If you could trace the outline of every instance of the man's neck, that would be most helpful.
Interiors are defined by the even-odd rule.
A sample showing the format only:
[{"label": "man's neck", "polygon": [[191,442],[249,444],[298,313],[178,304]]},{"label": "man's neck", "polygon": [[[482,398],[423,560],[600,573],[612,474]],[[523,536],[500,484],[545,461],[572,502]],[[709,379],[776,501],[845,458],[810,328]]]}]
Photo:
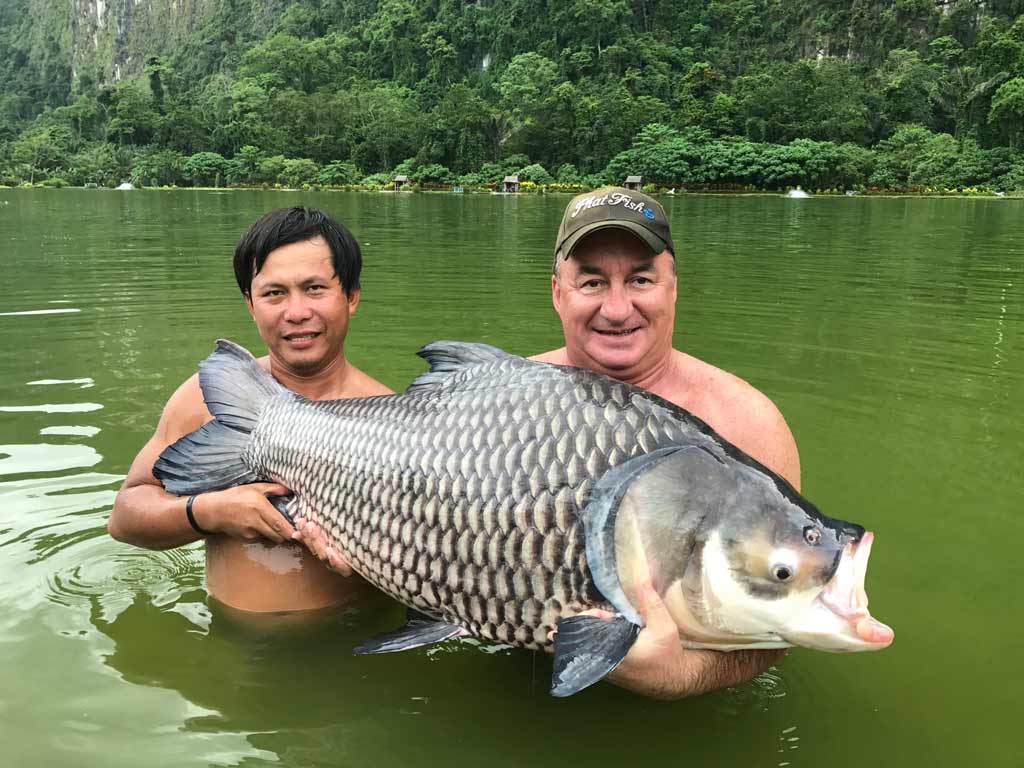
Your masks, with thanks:
[{"label": "man's neck", "polygon": [[282,363],[271,354],[270,359],[270,372],[278,382],[290,390],[311,400],[319,400],[338,399],[344,395],[346,382],[351,372],[351,367],[342,353],[323,368],[308,372],[294,369]]},{"label": "man's neck", "polygon": [[567,347],[565,351],[569,365],[595,371],[664,397],[668,397],[666,393],[672,392],[678,388],[675,350],[669,347],[666,353],[654,358],[645,359],[642,363],[630,369],[608,370],[596,367],[583,356],[574,356],[573,351]]}]

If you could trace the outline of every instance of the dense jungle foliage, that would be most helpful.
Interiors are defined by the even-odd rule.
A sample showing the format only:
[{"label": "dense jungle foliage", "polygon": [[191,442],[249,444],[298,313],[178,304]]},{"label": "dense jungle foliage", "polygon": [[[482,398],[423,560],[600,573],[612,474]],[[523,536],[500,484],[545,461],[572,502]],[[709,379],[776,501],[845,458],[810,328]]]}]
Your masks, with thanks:
[{"label": "dense jungle foliage", "polygon": [[479,185],[514,172],[533,184],[597,184],[637,173],[658,186],[737,185],[773,189],[800,184],[812,188],[1024,189],[1024,0],[603,0],[479,0],[299,0],[185,0],[170,5],[148,0],[118,23],[129,28],[152,5],[149,37],[118,30],[114,43],[90,42],[82,13],[97,0],[5,0],[0,7],[0,183],[188,185],[339,185],[383,182],[397,171],[421,183]]}]

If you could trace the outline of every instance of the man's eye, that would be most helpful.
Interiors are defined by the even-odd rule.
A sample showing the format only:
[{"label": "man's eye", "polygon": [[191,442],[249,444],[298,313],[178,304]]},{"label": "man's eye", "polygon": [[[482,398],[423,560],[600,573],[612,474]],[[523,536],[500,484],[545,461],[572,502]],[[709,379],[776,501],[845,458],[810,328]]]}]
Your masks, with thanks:
[{"label": "man's eye", "polygon": [[314,293],[321,292],[327,288],[322,285],[312,285],[308,287],[308,291]]},{"label": "man's eye", "polygon": [[596,280],[589,280],[583,283],[581,287],[584,289],[592,290],[596,289],[600,287],[601,283],[600,281],[595,279]]},{"label": "man's eye", "polygon": [[634,279],[634,283],[641,286],[645,285],[649,285],[653,282],[650,278],[642,276],[636,276]]}]

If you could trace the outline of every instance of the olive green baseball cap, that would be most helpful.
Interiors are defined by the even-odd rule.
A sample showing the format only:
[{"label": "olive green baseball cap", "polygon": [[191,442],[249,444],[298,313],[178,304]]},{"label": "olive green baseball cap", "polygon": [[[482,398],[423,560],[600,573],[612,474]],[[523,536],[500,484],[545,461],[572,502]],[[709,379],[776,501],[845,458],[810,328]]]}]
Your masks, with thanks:
[{"label": "olive green baseball cap", "polygon": [[560,256],[569,257],[576,245],[587,235],[606,228],[617,228],[631,232],[642,240],[656,253],[666,250],[675,255],[667,216],[662,206],[651,197],[641,192],[618,187],[607,187],[575,196],[567,206],[557,235],[555,247],[555,264]]}]

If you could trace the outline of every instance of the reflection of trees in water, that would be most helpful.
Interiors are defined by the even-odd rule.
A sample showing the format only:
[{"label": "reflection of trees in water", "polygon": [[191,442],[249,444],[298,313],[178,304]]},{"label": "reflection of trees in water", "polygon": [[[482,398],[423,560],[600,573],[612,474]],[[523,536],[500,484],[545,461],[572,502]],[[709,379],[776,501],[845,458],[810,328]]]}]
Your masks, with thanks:
[{"label": "reflection of trees in water", "polygon": [[[484,761],[489,765],[562,765],[568,751],[581,760],[631,759],[640,743],[644,754],[668,754],[685,730],[693,754],[710,758],[723,753],[703,729],[719,728],[768,707],[779,694],[777,688],[763,696],[758,686],[674,704],[650,702],[608,685],[600,685],[566,703],[549,697],[551,664],[544,654],[470,647],[474,641],[450,643],[424,650],[365,657],[355,656],[351,649],[363,639],[402,623],[404,609],[375,593],[362,595],[349,608],[318,614],[303,626],[271,619],[243,624],[222,607],[208,606],[204,591],[191,588],[170,605],[154,605],[151,595],[141,594],[109,622],[94,609],[92,623],[116,645],[105,662],[131,683],[175,690],[192,703],[216,713],[186,720],[183,729],[195,733],[243,732],[254,747],[277,755],[277,762],[250,757],[241,764],[298,766],[444,764]],[[596,728],[613,728],[625,736],[612,742]],[[740,761],[750,742],[727,750]]]},{"label": "reflection of trees in water", "polygon": [[93,624],[116,644],[113,652],[104,660],[129,682],[176,690],[193,703],[219,714],[190,720],[186,727],[200,731],[215,730],[269,731],[301,725],[311,727],[350,717],[350,698],[336,695],[366,677],[356,667],[360,661],[350,648],[388,622],[387,614],[400,621],[401,609],[376,594],[359,594],[354,604],[342,609],[308,613],[301,624],[294,615],[242,616],[208,598],[202,590],[184,593],[172,606],[155,606],[150,595],[140,594],[110,622],[94,616]]}]

